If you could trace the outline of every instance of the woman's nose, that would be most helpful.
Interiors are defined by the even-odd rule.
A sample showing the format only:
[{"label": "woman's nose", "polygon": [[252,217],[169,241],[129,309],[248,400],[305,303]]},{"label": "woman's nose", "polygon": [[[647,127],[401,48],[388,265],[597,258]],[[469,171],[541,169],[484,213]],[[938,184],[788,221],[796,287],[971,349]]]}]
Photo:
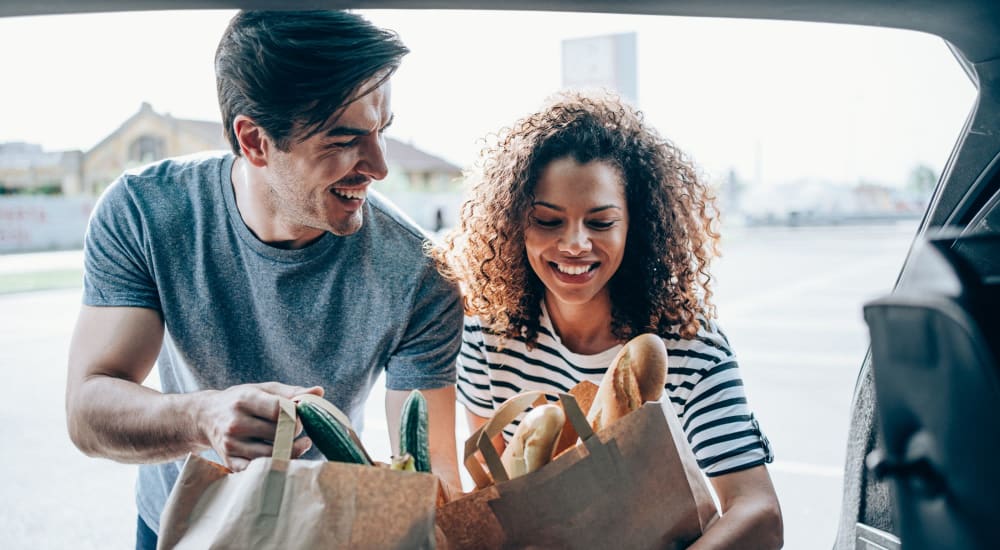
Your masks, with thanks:
[{"label": "woman's nose", "polygon": [[581,255],[590,251],[592,246],[589,234],[584,227],[574,224],[567,224],[567,227],[561,236],[559,244],[560,251],[576,256]]}]

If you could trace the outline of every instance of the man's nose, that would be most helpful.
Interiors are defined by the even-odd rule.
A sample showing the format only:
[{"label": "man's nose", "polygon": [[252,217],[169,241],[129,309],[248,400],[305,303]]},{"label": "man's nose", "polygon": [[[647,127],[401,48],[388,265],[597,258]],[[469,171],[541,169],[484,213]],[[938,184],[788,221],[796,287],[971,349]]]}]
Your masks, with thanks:
[{"label": "man's nose", "polygon": [[382,180],[387,176],[388,172],[384,137],[379,134],[374,134],[365,140],[358,163],[358,171],[368,176],[374,180]]}]

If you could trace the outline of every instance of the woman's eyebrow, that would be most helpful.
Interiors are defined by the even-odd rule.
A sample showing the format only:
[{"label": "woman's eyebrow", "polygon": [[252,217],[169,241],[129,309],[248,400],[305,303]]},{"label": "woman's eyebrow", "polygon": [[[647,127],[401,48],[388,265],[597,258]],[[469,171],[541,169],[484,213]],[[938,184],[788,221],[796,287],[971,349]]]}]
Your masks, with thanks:
[{"label": "woman's eyebrow", "polygon": [[[589,213],[594,213],[606,210],[613,209],[621,210],[621,206],[614,204],[607,204],[592,208],[587,211]],[[562,212],[565,208],[554,204],[543,201],[536,201],[532,202],[532,206],[542,206],[554,210]]]},{"label": "woman's eyebrow", "polygon": [[554,204],[543,201],[537,201],[537,200],[532,203],[532,206],[542,206],[553,210],[560,211],[564,211],[564,208]]}]

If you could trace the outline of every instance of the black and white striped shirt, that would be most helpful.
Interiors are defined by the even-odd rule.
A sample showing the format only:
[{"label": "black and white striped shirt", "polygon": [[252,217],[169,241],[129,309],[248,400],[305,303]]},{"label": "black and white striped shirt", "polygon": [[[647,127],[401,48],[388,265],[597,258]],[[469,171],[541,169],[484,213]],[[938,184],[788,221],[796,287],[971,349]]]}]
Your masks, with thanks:
[{"label": "black and white striped shirt", "polygon": [[[749,409],[737,363],[726,338],[714,321],[704,322],[695,339],[686,340],[675,334],[662,335],[668,354],[668,373],[665,389],[701,468],[709,476],[716,476],[745,469],[771,461],[773,457],[770,446]],[[492,416],[494,408],[520,392],[536,390],[547,393],[552,401],[557,393],[565,393],[583,379],[598,384],[621,345],[595,355],[579,355],[562,346],[543,307],[537,344],[530,352],[521,338],[505,340],[501,349],[501,336],[481,326],[478,317],[466,317],[462,348],[458,361],[458,399],[471,413],[487,418]],[[510,440],[518,420],[504,431],[504,438]]]}]

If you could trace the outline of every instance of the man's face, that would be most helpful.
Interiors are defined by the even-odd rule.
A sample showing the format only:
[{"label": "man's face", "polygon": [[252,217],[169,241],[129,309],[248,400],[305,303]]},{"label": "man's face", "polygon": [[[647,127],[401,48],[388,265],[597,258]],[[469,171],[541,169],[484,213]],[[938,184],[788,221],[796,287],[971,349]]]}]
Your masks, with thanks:
[{"label": "man's face", "polygon": [[359,230],[363,223],[363,206],[369,186],[373,180],[382,180],[387,174],[384,133],[391,121],[390,85],[388,80],[379,87],[350,104],[331,126],[301,142],[293,141],[288,152],[274,151],[268,163],[268,186],[274,211],[283,223],[327,231],[340,235],[350,235]]}]

